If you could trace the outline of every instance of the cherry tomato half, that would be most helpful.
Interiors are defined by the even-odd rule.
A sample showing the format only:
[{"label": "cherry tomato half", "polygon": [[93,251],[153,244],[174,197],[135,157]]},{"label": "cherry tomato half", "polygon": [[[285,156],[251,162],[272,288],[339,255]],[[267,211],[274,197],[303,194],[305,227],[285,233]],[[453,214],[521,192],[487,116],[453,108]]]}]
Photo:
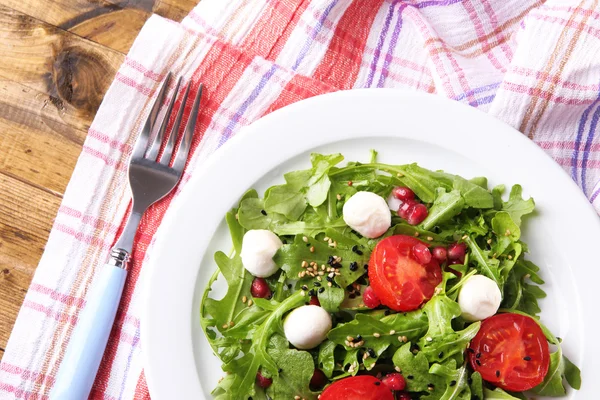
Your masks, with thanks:
[{"label": "cherry tomato half", "polygon": [[342,379],[327,387],[324,392],[320,395],[319,400],[394,400],[394,396],[391,390],[375,377],[368,375],[362,375]]},{"label": "cherry tomato half", "polygon": [[437,260],[433,259],[426,264],[421,264],[413,253],[413,248],[416,244],[422,247],[424,243],[414,237],[403,235],[396,235],[384,239],[379,242],[372,253],[369,264],[368,273],[371,285],[383,304],[394,310],[403,312],[415,310],[423,303],[431,298],[437,285],[442,281],[442,272]]},{"label": "cherry tomato half", "polygon": [[548,343],[540,327],[531,317],[510,313],[506,313],[493,316],[483,321],[480,330],[471,342],[469,353],[469,360],[474,370],[479,372],[483,379],[503,389],[511,391],[523,391],[531,389],[541,383],[548,372],[550,359]]}]

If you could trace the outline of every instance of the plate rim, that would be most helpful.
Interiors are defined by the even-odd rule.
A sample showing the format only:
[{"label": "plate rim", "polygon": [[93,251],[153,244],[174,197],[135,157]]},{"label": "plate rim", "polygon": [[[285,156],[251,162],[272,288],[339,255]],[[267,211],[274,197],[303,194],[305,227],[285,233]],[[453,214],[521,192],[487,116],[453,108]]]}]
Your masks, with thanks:
[{"label": "plate rim", "polygon": [[[592,206],[583,193],[562,167],[555,163],[553,159],[532,141],[515,129],[490,115],[468,106],[436,95],[390,89],[359,89],[331,93],[306,99],[277,110],[245,127],[234,137],[229,140],[216,152],[209,157],[203,166],[198,169],[167,211],[153,241],[153,248],[146,261],[142,308],[140,327],[142,354],[142,360],[149,390],[154,399],[168,398],[173,395],[172,386],[168,388],[163,387],[156,376],[159,362],[153,355],[154,337],[152,330],[157,325],[152,306],[160,296],[157,292],[157,274],[169,257],[167,248],[168,237],[179,217],[177,209],[196,194],[197,188],[214,170],[230,160],[232,154],[239,153],[242,147],[251,149],[259,139],[273,139],[273,135],[268,128],[293,115],[308,110],[332,106],[338,108],[345,103],[350,106],[352,102],[363,102],[385,106],[385,101],[396,102],[412,101],[449,109],[483,124],[490,128],[488,135],[503,135],[501,140],[521,146],[548,165],[551,175],[556,174],[561,184],[567,185],[569,194],[578,204],[576,215],[594,217],[585,222],[595,233],[600,234],[600,220]],[[200,381],[196,373],[195,382],[189,382],[191,390],[201,390]],[[336,137],[321,137],[321,145],[334,142]],[[399,131],[396,137],[414,138],[405,132]],[[182,323],[186,327],[191,327],[191,318],[187,318],[189,323]],[[194,282],[197,278],[199,267],[195,267]],[[181,338],[189,342],[192,332],[189,330],[189,338]],[[189,398],[183,392],[178,398]],[[299,154],[307,149],[298,149],[295,154]],[[189,347],[192,360],[194,347]],[[197,372],[195,360],[192,368]],[[201,392],[194,397],[203,396]],[[273,163],[270,168],[279,164]],[[582,309],[580,303],[577,309]],[[366,134],[362,137],[373,136]],[[189,366],[189,359],[185,364]]]}]

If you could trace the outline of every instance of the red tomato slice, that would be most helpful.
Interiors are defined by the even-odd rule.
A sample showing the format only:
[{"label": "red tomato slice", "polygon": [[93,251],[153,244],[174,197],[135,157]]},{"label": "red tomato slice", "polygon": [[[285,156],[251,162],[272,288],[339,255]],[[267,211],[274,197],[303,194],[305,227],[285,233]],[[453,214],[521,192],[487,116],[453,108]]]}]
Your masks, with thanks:
[{"label": "red tomato slice", "polygon": [[503,389],[511,391],[523,391],[531,389],[541,383],[548,372],[550,359],[548,343],[539,325],[530,317],[517,314],[507,313],[493,316],[483,321],[479,331],[472,341],[469,352],[469,359],[473,369],[481,374],[483,379]]},{"label": "red tomato slice", "polygon": [[320,395],[319,400],[394,400],[394,396],[391,390],[386,387],[380,380],[373,376],[367,375],[362,375],[342,379],[327,387],[324,392]]},{"label": "red tomato slice", "polygon": [[403,235],[396,235],[384,239],[379,242],[372,253],[369,264],[368,273],[371,285],[383,304],[394,310],[403,312],[415,310],[423,303],[431,298],[437,285],[442,281],[442,272],[437,260],[433,259],[425,265],[419,263],[412,250],[415,245],[424,243],[414,237]]}]

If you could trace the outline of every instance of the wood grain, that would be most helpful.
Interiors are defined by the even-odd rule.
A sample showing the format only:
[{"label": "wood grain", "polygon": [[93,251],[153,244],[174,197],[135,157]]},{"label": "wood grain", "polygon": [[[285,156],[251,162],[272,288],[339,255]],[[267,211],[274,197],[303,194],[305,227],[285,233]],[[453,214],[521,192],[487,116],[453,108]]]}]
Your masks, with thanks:
[{"label": "wood grain", "polygon": [[0,357],[2,357],[13,324],[42,253],[56,213],[81,149],[86,133],[111,82],[126,53],[146,20],[153,13],[179,21],[197,4],[197,0],[0,0]]}]

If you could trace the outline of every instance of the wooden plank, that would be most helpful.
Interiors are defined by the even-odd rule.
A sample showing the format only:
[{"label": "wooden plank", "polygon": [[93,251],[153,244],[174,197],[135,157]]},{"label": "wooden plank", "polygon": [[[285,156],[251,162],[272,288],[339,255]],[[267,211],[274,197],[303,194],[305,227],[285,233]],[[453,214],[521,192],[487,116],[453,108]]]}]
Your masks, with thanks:
[{"label": "wooden plank", "polygon": [[0,347],[5,348],[11,330],[38,262],[41,256],[51,228],[52,222],[60,204],[61,198],[46,191],[38,189],[11,176],[0,172]]},{"label": "wooden plank", "polygon": [[99,106],[105,93],[125,57],[120,53],[74,35],[4,6],[0,6],[0,75],[10,80],[49,95],[75,108],[85,117],[92,118]]},{"label": "wooden plank", "polygon": [[154,13],[180,22],[198,2],[194,0],[113,0],[109,1],[105,0],[96,1],[82,0],[0,0],[0,4],[17,11],[105,46],[123,53],[127,52],[145,21]]},{"label": "wooden plank", "polygon": [[0,173],[16,176],[21,180],[52,193],[63,193],[68,182],[84,141],[88,125],[91,121],[87,118],[79,117],[72,107],[62,107],[47,95],[0,77],[0,149]]}]

